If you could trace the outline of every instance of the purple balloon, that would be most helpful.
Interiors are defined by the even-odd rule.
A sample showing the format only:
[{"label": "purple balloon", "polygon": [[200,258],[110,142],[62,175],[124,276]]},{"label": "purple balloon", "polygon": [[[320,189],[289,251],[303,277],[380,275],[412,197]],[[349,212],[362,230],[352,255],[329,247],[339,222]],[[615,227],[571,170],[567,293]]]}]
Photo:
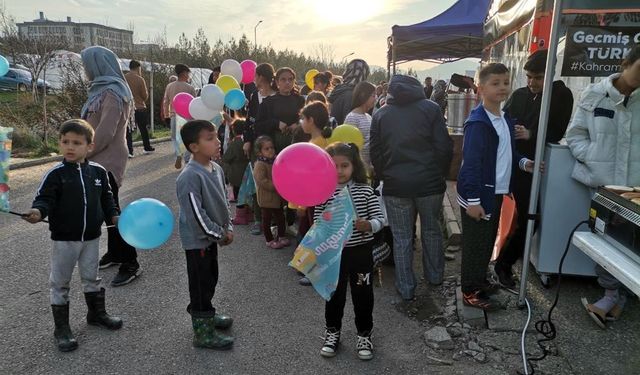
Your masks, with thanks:
[{"label": "purple balloon", "polygon": [[287,147],[277,156],[273,166],[273,181],[276,189],[283,198],[295,205],[309,207],[321,204],[331,197],[337,185],[337,173],[335,164],[329,154],[321,148],[311,143],[297,143]]}]

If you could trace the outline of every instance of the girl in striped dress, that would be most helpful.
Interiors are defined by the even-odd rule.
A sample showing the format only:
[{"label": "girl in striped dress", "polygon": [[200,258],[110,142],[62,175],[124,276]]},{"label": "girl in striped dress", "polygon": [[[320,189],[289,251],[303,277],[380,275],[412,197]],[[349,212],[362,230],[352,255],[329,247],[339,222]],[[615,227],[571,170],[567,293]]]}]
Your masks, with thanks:
[{"label": "girl in striped dress", "polygon": [[360,156],[359,149],[353,144],[333,143],[326,150],[333,159],[336,166],[338,177],[338,185],[332,197],[326,202],[316,207],[314,211],[314,219],[318,220],[325,208],[344,187],[348,187],[356,212],[357,218],[353,225],[353,233],[345,245],[342,253],[338,283],[335,293],[325,306],[326,331],[324,344],[321,350],[321,356],[332,357],[336,355],[340,337],[342,319],[346,300],[347,282],[350,286],[355,315],[355,322],[357,330],[357,341],[356,348],[359,359],[368,360],[373,359],[373,345],[371,339],[371,333],[373,326],[373,319],[372,315],[374,302],[373,285],[373,260],[372,256],[373,234],[381,230],[384,222],[384,217],[377,198],[372,188],[367,183],[366,170]]}]

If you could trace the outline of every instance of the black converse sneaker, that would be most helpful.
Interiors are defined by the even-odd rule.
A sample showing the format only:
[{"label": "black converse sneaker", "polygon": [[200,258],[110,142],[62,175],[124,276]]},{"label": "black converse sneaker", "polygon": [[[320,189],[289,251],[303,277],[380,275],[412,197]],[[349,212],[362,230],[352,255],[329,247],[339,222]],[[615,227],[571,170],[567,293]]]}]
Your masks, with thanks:
[{"label": "black converse sneaker", "polygon": [[373,344],[371,340],[371,332],[365,332],[362,336],[358,333],[357,339],[357,343],[356,348],[359,359],[364,360],[371,360],[373,357]]},{"label": "black converse sneaker", "polygon": [[324,342],[323,346],[321,350],[321,355],[325,357],[334,357],[337,353],[337,349],[339,344],[340,336],[340,330],[332,328],[327,328],[325,331],[325,335]]}]

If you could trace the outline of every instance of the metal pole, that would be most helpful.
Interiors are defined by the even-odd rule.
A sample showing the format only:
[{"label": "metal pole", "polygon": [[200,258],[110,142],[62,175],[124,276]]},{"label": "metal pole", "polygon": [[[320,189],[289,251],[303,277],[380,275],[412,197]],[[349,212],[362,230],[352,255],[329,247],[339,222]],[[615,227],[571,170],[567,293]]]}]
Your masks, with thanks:
[{"label": "metal pole", "polygon": [[536,144],[535,161],[534,165],[530,200],[528,213],[529,217],[527,223],[523,261],[520,284],[519,297],[518,303],[520,307],[525,306],[526,289],[529,266],[529,261],[531,250],[531,243],[535,221],[533,218],[537,209],[541,178],[540,166],[544,158],[544,151],[546,143],[546,134],[550,109],[553,80],[555,72],[556,57],[562,4],[562,0],[554,0],[553,15],[546,66],[537,137]]},{"label": "metal pole", "polygon": [[150,58],[149,58],[151,66],[150,73],[150,109],[149,107],[150,115],[150,124],[151,134],[154,134],[154,128],[155,130],[154,121],[154,68],[152,52],[152,48],[151,43],[149,47],[150,51]]},{"label": "metal pole", "polygon": [[392,46],[392,75],[395,75],[396,73],[396,54],[395,41],[393,37],[391,37],[392,43],[391,48]]},{"label": "metal pole", "polygon": [[261,20],[255,25],[254,30],[254,54],[256,50],[257,52],[257,29],[259,25],[264,21]]}]

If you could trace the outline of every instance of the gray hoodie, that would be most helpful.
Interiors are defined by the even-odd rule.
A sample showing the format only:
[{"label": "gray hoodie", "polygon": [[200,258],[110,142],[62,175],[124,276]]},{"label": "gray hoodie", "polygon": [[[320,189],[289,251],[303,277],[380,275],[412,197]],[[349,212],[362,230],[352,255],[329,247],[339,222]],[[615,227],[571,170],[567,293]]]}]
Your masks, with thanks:
[{"label": "gray hoodie", "polygon": [[227,231],[234,231],[230,219],[231,215],[224,183],[225,178],[221,166],[211,161],[213,171],[209,172],[203,165],[191,160],[177,178],[176,185],[177,196],[180,207],[179,218],[179,230],[183,248],[188,250],[205,248],[223,239]]}]

